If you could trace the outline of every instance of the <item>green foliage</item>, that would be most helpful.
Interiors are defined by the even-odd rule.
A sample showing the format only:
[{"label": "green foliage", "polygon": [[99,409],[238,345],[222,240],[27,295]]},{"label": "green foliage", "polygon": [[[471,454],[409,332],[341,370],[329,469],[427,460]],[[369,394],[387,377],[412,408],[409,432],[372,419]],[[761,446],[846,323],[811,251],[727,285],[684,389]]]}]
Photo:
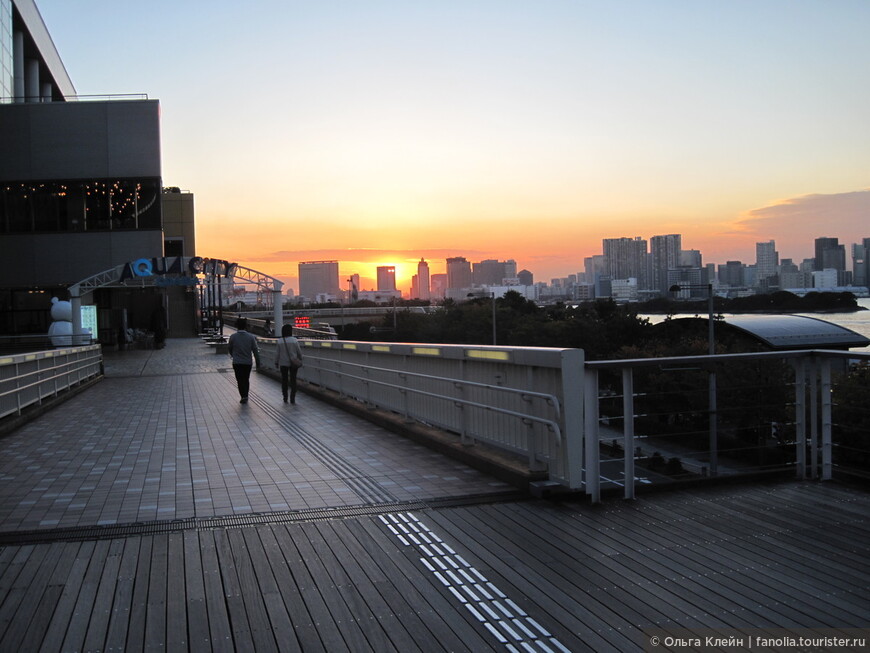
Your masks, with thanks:
[{"label": "green foliage", "polygon": [[852,366],[848,372],[837,379],[832,388],[834,435],[833,462],[837,467],[854,470],[862,470],[862,474],[866,477],[870,471],[870,411],[867,400],[870,383],[870,364],[863,363]]}]

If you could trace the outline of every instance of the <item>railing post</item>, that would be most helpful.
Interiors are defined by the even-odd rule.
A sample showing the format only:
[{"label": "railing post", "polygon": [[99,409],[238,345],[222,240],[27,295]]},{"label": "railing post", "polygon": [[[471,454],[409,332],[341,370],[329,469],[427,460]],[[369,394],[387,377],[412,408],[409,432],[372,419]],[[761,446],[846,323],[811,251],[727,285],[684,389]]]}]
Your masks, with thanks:
[{"label": "railing post", "polygon": [[584,373],[585,351],[577,349],[562,350],[561,357],[562,447],[561,453],[568,487],[573,490],[579,490],[584,484],[583,470],[584,462]]},{"label": "railing post", "polygon": [[586,369],[585,375],[584,390],[585,431],[584,435],[585,453],[585,483],[586,493],[593,503],[599,503],[601,499],[600,488],[599,418],[598,379],[598,371],[594,369]]},{"label": "railing post", "polygon": [[624,452],[624,495],[626,499],[633,499],[635,491],[634,448],[634,413],[633,390],[633,369],[625,366],[622,371],[624,438],[623,448]]},{"label": "railing post", "polygon": [[810,476],[813,480],[818,478],[818,453],[819,437],[818,430],[819,417],[818,394],[818,361],[814,355],[810,360],[810,417],[811,421],[810,426]]},{"label": "railing post", "polygon": [[710,369],[708,376],[708,393],[709,415],[709,473],[711,477],[717,476],[718,470],[718,427],[717,404],[717,378],[715,369]]},{"label": "railing post", "polygon": [[803,481],[806,477],[806,362],[804,358],[794,361],[795,381],[795,435],[796,457],[796,477]]},{"label": "railing post", "polygon": [[821,456],[822,460],[821,475],[821,480],[831,480],[832,476],[832,404],[831,381],[831,365],[829,357],[821,360]]}]

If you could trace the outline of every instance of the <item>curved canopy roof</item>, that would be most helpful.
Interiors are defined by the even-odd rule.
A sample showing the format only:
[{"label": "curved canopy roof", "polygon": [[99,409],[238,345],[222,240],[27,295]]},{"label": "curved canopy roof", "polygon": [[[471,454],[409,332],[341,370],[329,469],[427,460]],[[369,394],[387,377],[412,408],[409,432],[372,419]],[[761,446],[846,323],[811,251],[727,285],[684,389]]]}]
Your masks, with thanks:
[{"label": "curved canopy roof", "polygon": [[870,345],[870,339],[849,329],[818,318],[790,315],[728,315],[722,320],[728,325],[751,335],[775,350],[825,348],[847,349],[851,347],[865,347]]}]

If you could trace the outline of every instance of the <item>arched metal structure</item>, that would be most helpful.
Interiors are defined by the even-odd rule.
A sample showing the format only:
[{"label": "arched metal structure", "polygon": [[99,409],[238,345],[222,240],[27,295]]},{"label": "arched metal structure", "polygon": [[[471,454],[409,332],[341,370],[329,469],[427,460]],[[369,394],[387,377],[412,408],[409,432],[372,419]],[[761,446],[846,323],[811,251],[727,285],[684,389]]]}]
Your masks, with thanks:
[{"label": "arched metal structure", "polygon": [[81,298],[99,288],[165,287],[175,285],[199,286],[203,284],[219,288],[222,280],[233,278],[258,287],[273,294],[273,305],[275,332],[280,334],[283,323],[283,309],[281,298],[283,282],[267,274],[225,260],[199,257],[156,257],[138,259],[91,276],[69,287],[70,300],[72,306],[73,340],[82,335],[81,312]]}]

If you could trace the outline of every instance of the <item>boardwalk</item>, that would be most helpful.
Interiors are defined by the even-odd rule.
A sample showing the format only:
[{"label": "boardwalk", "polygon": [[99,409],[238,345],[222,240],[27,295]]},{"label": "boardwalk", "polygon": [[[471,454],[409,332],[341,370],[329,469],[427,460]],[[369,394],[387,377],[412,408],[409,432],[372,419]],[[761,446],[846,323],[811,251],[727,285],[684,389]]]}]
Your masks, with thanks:
[{"label": "boardwalk", "polygon": [[656,493],[631,502],[611,500],[596,508],[579,501],[546,502],[529,499],[503,483],[301,394],[296,406],[282,404],[277,382],[256,375],[250,404],[240,406],[228,360],[195,341],[180,340],[159,351],[133,351],[107,359],[107,379],[0,441],[0,651],[240,650],[261,651],[642,651],[652,629],[829,628],[845,634],[870,626],[870,495],[835,484],[797,483],[727,486]]}]

